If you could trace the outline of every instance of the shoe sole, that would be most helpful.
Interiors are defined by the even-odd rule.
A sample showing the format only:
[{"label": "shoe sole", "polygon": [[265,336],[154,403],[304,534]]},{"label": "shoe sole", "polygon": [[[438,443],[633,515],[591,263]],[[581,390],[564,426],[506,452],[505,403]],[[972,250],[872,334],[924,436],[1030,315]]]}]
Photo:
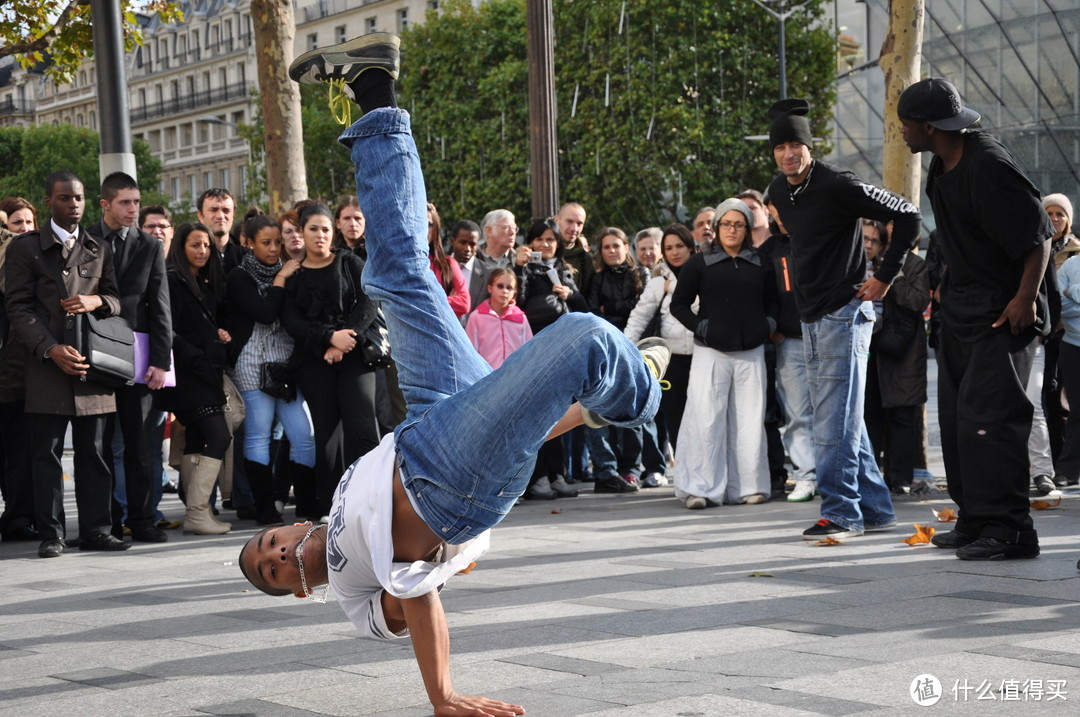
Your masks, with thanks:
[{"label": "shoe sole", "polygon": [[968,561],[999,561],[1006,560],[1033,559],[1038,557],[1040,553],[1039,550],[1033,554],[1015,555],[1009,555],[1003,552],[988,556],[960,556],[958,548],[956,556],[958,559]]},{"label": "shoe sole", "polygon": [[[306,76],[318,60],[324,58],[332,64],[338,65],[367,59],[377,63],[382,62],[390,63],[393,69],[384,67],[394,80],[399,76],[397,71],[400,43],[400,39],[395,35],[388,33],[370,33],[339,44],[313,49],[300,55],[289,67],[289,78],[299,83],[317,83],[323,81],[322,77]],[[388,46],[392,48],[388,57],[374,57],[368,58],[355,54],[376,46]]]},{"label": "shoe sole", "polygon": [[848,531],[837,532],[826,534],[807,535],[805,532],[802,536],[802,539],[808,541],[815,541],[822,540],[826,538],[832,538],[838,540],[862,536],[865,532],[862,530],[846,530]]},{"label": "shoe sole", "polygon": [[787,502],[807,502],[811,501],[816,494],[813,494],[805,498],[799,497],[793,497],[789,495],[786,499]]},{"label": "shoe sole", "polygon": [[[671,351],[667,341],[660,337],[647,337],[637,342],[635,345],[646,360],[654,370],[655,379],[659,380],[663,378],[670,363]],[[663,366],[656,365],[656,360],[645,353],[647,350],[660,349],[666,352],[666,357],[663,357]]]}]

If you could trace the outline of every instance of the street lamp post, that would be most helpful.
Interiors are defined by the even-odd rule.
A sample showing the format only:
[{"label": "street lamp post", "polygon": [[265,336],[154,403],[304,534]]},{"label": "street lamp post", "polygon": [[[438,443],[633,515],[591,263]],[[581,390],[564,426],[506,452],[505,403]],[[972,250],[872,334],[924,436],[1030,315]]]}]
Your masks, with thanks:
[{"label": "street lamp post", "polygon": [[117,171],[125,172],[137,180],[135,156],[133,152],[124,57],[124,42],[120,0],[90,0],[98,95],[97,102],[101,130],[100,135],[99,171],[102,178]]},{"label": "street lamp post", "polygon": [[787,19],[797,11],[801,10],[805,5],[810,4],[806,1],[787,10],[788,0],[770,0],[778,6],[779,10],[775,11],[760,0],[753,0],[757,4],[778,21],[779,69],[779,79],[780,83],[779,94],[779,99],[787,99],[786,60],[786,47],[785,24]]}]

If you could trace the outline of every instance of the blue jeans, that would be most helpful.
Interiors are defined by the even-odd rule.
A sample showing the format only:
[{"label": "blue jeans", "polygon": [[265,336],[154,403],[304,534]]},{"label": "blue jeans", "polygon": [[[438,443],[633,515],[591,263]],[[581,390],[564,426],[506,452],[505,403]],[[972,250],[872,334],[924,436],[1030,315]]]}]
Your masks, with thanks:
[{"label": "blue jeans", "polygon": [[803,323],[803,343],[812,408],[816,474],[822,499],[821,517],[848,529],[862,529],[864,524],[881,525],[895,520],[890,493],[876,464],[863,417],[867,360],[875,315],[872,303],[852,299],[847,305],[811,323]]},{"label": "blue jeans", "polygon": [[424,183],[407,111],[383,108],[367,114],[342,134],[341,142],[351,149],[360,201],[367,217],[367,259],[362,284],[369,297],[382,303],[407,410],[406,420],[394,430],[400,477],[422,519],[449,544],[464,543],[500,522],[528,485],[540,445],[574,400],[619,426],[641,425],[657,412],[661,391],[633,344],[605,320],[586,312],[566,315],[512,355],[494,372],[473,348],[429,267]]},{"label": "blue jeans", "polygon": [[813,428],[813,413],[807,377],[807,367],[802,338],[788,338],[776,346],[777,362],[777,396],[786,420],[783,439],[788,455],[795,468],[795,480],[816,480]]},{"label": "blue jeans", "polygon": [[275,425],[275,416],[279,418],[290,443],[290,461],[309,467],[315,467],[315,443],[310,415],[302,396],[298,390],[296,400],[288,401],[271,397],[260,389],[240,392],[246,408],[244,423],[244,459],[263,465],[270,465],[270,443]]}]

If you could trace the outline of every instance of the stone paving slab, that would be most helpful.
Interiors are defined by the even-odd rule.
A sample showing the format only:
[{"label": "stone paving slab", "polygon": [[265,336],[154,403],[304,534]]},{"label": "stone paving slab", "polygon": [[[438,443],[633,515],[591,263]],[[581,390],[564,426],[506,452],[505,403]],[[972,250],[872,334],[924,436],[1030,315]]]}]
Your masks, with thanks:
[{"label": "stone paving slab", "polygon": [[[934,674],[943,685],[942,715],[1074,715],[1080,698],[1080,577],[1076,569],[1080,490],[1068,490],[1060,507],[1034,513],[1044,554],[1037,560],[965,564],[942,550],[902,545],[913,523],[932,524],[931,508],[948,506],[947,498],[896,500],[899,528],[822,549],[800,539],[799,533],[816,519],[821,502],[728,507],[692,512],[680,507],[667,487],[624,497],[584,493],[578,499],[523,504],[496,530],[492,550],[470,575],[456,577],[442,594],[451,627],[455,687],[526,705],[531,716],[622,715],[649,717],[716,715],[849,715],[888,717],[922,713],[907,693],[916,675]],[[234,534],[209,538],[172,533],[165,545],[137,545],[121,556],[72,552],[56,560],[36,559],[36,545],[0,542],[0,717],[32,714],[125,717],[368,715],[415,717],[431,714],[408,639],[384,643],[359,638],[338,607],[265,596],[245,585],[235,564],[239,548],[257,527],[237,520]],[[951,689],[965,679],[976,685],[982,680],[1065,680],[1066,701],[956,700]],[[180,516],[175,496],[166,497],[166,514]],[[76,516],[69,485],[68,516]]]}]

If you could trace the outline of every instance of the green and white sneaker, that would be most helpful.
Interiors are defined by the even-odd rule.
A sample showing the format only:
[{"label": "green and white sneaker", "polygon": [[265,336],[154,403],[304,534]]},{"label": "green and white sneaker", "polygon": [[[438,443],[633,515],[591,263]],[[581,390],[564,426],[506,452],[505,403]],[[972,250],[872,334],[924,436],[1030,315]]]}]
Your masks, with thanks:
[{"label": "green and white sneaker", "polygon": [[400,50],[400,39],[391,33],[370,33],[345,42],[308,51],[296,58],[289,68],[289,77],[298,83],[311,84],[334,81],[343,81],[346,85],[352,82],[363,72],[372,68],[380,68],[389,73],[392,79],[397,79],[399,72]]},{"label": "green and white sneaker", "polygon": [[[664,390],[670,387],[669,383],[662,380],[670,362],[671,352],[666,341],[659,337],[646,337],[635,344],[641,353],[650,371]],[[605,419],[587,408],[582,407],[580,411],[585,425],[592,428],[601,428],[611,424]]]}]

